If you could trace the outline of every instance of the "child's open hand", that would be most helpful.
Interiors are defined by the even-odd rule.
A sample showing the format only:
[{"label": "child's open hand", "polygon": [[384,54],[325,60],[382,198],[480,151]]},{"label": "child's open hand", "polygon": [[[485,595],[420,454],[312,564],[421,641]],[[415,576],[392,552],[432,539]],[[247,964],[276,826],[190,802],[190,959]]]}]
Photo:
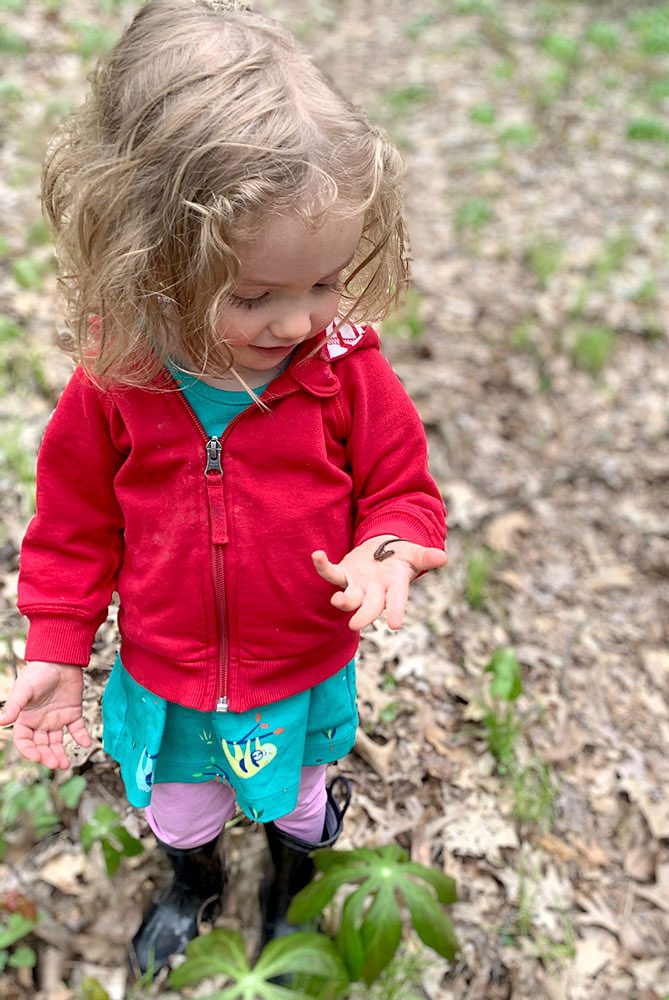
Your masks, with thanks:
[{"label": "child's open hand", "polygon": [[[395,540],[396,536],[384,535],[368,539],[352,550],[337,564],[330,562],[325,552],[321,550],[311,553],[315,568],[321,577],[341,589],[331,597],[331,604],[345,612],[354,612],[348,626],[354,630],[359,630],[377,619],[385,609],[387,622],[391,629],[399,629],[403,623],[410,583],[418,574],[445,565],[447,555],[442,549],[426,547],[404,540]],[[394,554],[379,561],[374,559],[374,553],[385,540],[391,543],[385,548],[394,550]]]},{"label": "child's open hand", "polygon": [[13,740],[20,753],[28,759],[54,769],[68,769],[70,763],[63,747],[63,727],[66,727],[73,739],[82,747],[89,747],[92,741],[82,719],[83,672],[80,666],[31,661],[20,673],[0,716],[0,727],[14,723]]}]

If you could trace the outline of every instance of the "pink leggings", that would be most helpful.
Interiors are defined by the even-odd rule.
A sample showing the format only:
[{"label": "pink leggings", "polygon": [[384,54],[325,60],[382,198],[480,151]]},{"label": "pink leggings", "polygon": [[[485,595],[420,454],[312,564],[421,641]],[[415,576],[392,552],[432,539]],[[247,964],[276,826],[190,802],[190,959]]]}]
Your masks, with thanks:
[{"label": "pink leggings", "polygon": [[[191,784],[175,782],[154,784],[151,795],[151,804],[144,810],[151,830],[162,843],[181,849],[192,848],[209,842],[217,836],[235,812],[235,794],[229,786],[212,782]],[[276,821],[275,825],[284,832],[311,844],[319,844],[322,839],[326,808],[325,765],[303,767],[296,808]]]}]

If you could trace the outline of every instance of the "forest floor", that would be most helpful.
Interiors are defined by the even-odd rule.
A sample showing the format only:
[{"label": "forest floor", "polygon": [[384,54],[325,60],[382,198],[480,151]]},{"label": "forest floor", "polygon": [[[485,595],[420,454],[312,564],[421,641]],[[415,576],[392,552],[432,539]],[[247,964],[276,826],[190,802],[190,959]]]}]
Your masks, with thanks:
[{"label": "forest floor", "polygon": [[[408,161],[407,200],[414,261],[414,287],[402,311],[382,326],[383,347],[416,403],[428,432],[432,468],[449,506],[449,567],[418,582],[403,632],[372,626],[362,637],[359,692],[361,731],[355,752],[338,765],[356,783],[341,847],[398,842],[456,879],[460,898],[451,912],[462,949],[456,965],[428,959],[419,996],[478,1000],[662,1000],[669,995],[669,237],[667,202],[669,154],[669,6],[649,3],[463,0],[269,0],[256,6],[287,21],[343,90],[389,130]],[[14,608],[20,539],[32,510],[34,458],[45,423],[70,370],[53,339],[63,325],[48,235],[39,220],[38,175],[46,137],[60,115],[82,98],[91,61],[129,19],[133,6],[110,0],[2,0],[0,41],[7,73],[0,86],[0,199],[4,234],[0,249],[1,698],[7,695],[23,651],[25,624]],[[166,876],[142,817],[125,805],[119,774],[100,747],[100,695],[113,658],[116,635],[112,619],[99,634],[88,679],[86,715],[97,742],[68,773],[54,775],[19,761],[7,732],[1,734],[0,804],[2,933],[14,908],[41,919],[9,952],[30,946],[37,955],[36,969],[8,967],[0,978],[0,997],[73,1000],[89,996],[175,996],[163,978],[135,993],[126,966],[126,944],[155,888]],[[262,832],[242,823],[228,834],[231,879],[221,924],[243,929],[251,944],[257,932],[256,884],[264,853]],[[107,877],[99,844],[83,852],[81,827],[104,803],[148,849]],[[491,701],[489,662],[497,650],[511,649],[522,669],[523,695],[509,706]],[[495,744],[490,728],[507,710],[514,726]],[[105,993],[86,993],[85,980],[97,980]]]}]

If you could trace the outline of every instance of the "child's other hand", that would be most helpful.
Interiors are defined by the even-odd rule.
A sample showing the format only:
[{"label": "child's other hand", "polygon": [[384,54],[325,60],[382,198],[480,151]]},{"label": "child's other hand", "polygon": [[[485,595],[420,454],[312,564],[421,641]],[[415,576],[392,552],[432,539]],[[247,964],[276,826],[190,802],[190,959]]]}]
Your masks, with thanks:
[{"label": "child's other hand", "polygon": [[[331,597],[331,604],[344,612],[354,612],[348,627],[357,631],[374,621],[385,611],[388,625],[392,629],[399,629],[403,623],[410,583],[418,574],[445,565],[447,555],[442,549],[426,547],[403,540],[394,541],[396,536],[384,535],[368,539],[352,550],[337,564],[331,563],[323,550],[311,553],[315,568],[321,577],[341,589]],[[390,542],[386,549],[393,549],[395,554],[380,561],[374,559],[374,552],[384,540]]]},{"label": "child's other hand", "polygon": [[16,747],[24,757],[52,769],[68,769],[70,763],[63,746],[63,727],[66,727],[73,739],[82,747],[90,746],[92,741],[82,719],[83,669],[78,666],[35,661],[31,661],[21,671],[0,715],[0,727],[14,723],[13,738]]}]

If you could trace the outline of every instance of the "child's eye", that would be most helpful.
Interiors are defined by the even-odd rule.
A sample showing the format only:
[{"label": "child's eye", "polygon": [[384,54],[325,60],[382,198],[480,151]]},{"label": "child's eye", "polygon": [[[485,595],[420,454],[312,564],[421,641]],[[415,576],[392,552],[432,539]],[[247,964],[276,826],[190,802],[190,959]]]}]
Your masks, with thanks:
[{"label": "child's eye", "polygon": [[252,298],[242,298],[235,296],[230,296],[230,301],[233,306],[245,309],[251,310],[260,306],[268,299],[269,295],[268,293],[263,293],[262,295]]},{"label": "child's eye", "polygon": [[335,292],[337,293],[343,291],[343,282],[339,279],[329,282],[320,283],[312,287],[315,292]]}]

